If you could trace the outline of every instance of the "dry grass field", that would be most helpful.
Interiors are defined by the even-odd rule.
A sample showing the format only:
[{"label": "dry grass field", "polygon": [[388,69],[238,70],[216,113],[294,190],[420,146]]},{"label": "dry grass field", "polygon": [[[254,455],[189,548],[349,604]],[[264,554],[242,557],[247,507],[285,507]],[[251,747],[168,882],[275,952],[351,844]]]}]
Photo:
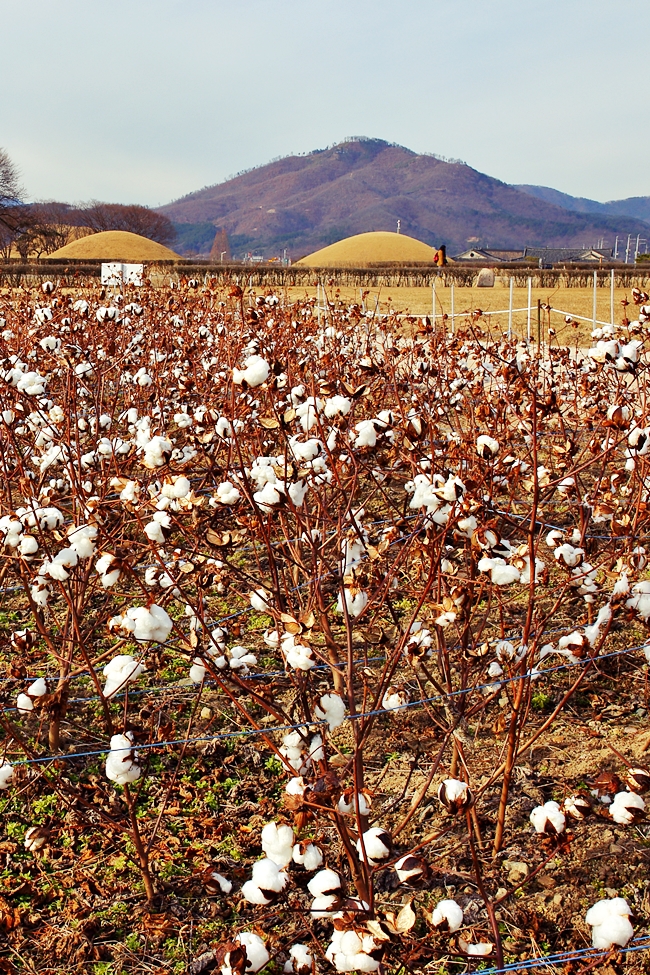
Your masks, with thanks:
[{"label": "dry grass field", "polygon": [[[531,317],[532,337],[536,339],[537,321],[537,301],[575,316],[582,316],[590,320],[580,323],[578,327],[566,325],[562,314],[550,312],[550,325],[555,331],[554,343],[584,346],[591,343],[593,300],[593,290],[589,288],[563,288],[554,289],[532,288],[533,311]],[[501,314],[483,318],[482,324],[496,335],[508,331],[508,319],[509,287],[496,282],[494,288],[458,287],[454,289],[454,310],[456,316],[468,316],[479,308],[484,312],[501,312]],[[365,307],[370,310],[377,308],[383,314],[390,310],[418,315],[432,315],[432,292],[430,288],[413,288],[399,287],[385,290],[370,289],[365,293]],[[328,289],[328,300],[333,301],[339,298],[347,304],[362,301],[360,289],[342,287]],[[597,290],[597,319],[602,322],[610,322],[610,291],[608,286]],[[436,317],[446,314],[451,317],[451,288],[438,287],[436,291]],[[616,288],[614,298],[615,320],[618,324],[623,316],[622,300],[627,296],[630,306],[627,310],[630,318],[635,317],[629,289]],[[513,330],[516,335],[525,336],[527,328],[527,311],[513,313]],[[527,288],[514,288],[513,305],[516,310],[527,306]],[[289,297],[294,300],[305,295],[316,296],[316,288],[288,288]],[[548,312],[542,312],[542,327],[548,330],[549,318]],[[463,317],[456,322],[462,324]]]}]

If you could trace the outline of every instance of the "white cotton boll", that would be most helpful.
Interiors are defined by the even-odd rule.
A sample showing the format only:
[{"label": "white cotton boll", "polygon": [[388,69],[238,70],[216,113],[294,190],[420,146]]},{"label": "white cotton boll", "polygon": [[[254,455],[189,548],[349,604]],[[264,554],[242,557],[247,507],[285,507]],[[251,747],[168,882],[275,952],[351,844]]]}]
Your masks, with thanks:
[{"label": "white cotton boll", "polygon": [[286,867],[292,858],[294,839],[293,829],[287,825],[277,825],[274,821],[265,825],[262,831],[261,840],[263,852],[280,867]]},{"label": "white cotton boll", "polygon": [[[351,815],[356,814],[354,792],[350,789],[345,792],[340,798],[337,805],[338,811],[344,814]],[[369,794],[365,792],[361,792],[357,794],[359,814],[361,816],[365,816],[369,815],[371,808],[372,800]]]},{"label": "white cotton boll", "polygon": [[244,361],[244,369],[233,368],[233,384],[240,385],[245,381],[249,387],[255,387],[260,385],[265,382],[270,374],[270,365],[264,358],[256,354],[247,357]]},{"label": "white cotton boll", "polygon": [[209,879],[211,884],[217,884],[223,894],[228,894],[232,892],[233,885],[231,881],[216,871],[211,871]]},{"label": "white cotton boll", "polygon": [[119,785],[129,784],[137,780],[141,774],[141,770],[137,763],[137,754],[133,749],[133,736],[130,731],[123,735],[113,735],[110,742],[110,751],[106,760],[106,772],[107,778]]},{"label": "white cotton boll", "polygon": [[255,492],[253,497],[258,506],[267,511],[271,511],[275,507],[281,504],[284,499],[284,487],[282,482],[275,481],[275,483],[267,482],[260,491]]},{"label": "white cotton boll", "polygon": [[613,801],[609,807],[612,818],[618,825],[630,825],[639,821],[645,816],[645,803],[643,799],[639,794],[623,791],[616,794]]},{"label": "white cotton boll", "polygon": [[[359,590],[354,593],[349,589],[345,587],[345,601],[347,609],[349,615],[355,618],[359,616],[366,607],[369,601],[367,593],[363,590]],[[340,592],[339,594],[336,607],[336,611],[341,614],[343,613],[343,603]]]},{"label": "white cotton boll", "polygon": [[109,622],[109,626],[116,626],[132,634],[135,640],[139,642],[158,642],[162,643],[166,641],[173,627],[173,622],[165,610],[156,604],[146,607],[133,607],[127,610],[123,616],[114,618]]},{"label": "white cotton boll", "polygon": [[387,690],[382,699],[382,707],[386,710],[397,710],[405,707],[409,702],[409,692],[404,688],[394,687],[390,686]]},{"label": "white cotton boll", "polygon": [[43,696],[47,694],[47,685],[44,678],[38,678],[27,688],[27,693],[31,698],[35,698]]},{"label": "white cotton boll", "polygon": [[4,759],[0,759],[0,790],[5,790],[9,788],[12,782],[14,771],[14,769],[12,765]]},{"label": "white cotton boll", "polygon": [[467,943],[463,942],[465,953],[471,956],[483,957],[488,956],[491,954],[493,947],[491,943],[484,942],[474,943]]},{"label": "white cotton boll", "polygon": [[257,663],[257,657],[242,646],[233,646],[230,650],[230,656],[229,665],[231,670],[240,671],[244,675],[248,674],[249,667]]},{"label": "white cotton boll", "polygon": [[317,873],[308,883],[307,888],[312,897],[320,897],[332,895],[338,896],[341,886],[341,880],[338,874],[329,868],[325,868]]},{"label": "white cotton boll", "polygon": [[578,548],[566,543],[556,548],[554,554],[557,561],[561,561],[569,567],[575,567],[581,562],[585,554],[583,548]]},{"label": "white cotton boll", "polygon": [[96,540],[98,533],[97,527],[92,525],[85,525],[77,527],[73,527],[68,530],[68,538],[70,545],[80,559],[85,559],[89,558],[94,554],[96,546]]},{"label": "white cotton boll", "polygon": [[77,565],[78,561],[78,557],[76,551],[72,548],[67,548],[59,551],[53,559],[44,559],[40,572],[41,575],[46,575],[57,581],[64,581],[68,579],[70,575],[68,569]]},{"label": "white cotton boll", "polygon": [[476,444],[476,448],[478,456],[486,460],[494,458],[499,451],[500,447],[498,441],[491,437],[486,435],[482,435],[477,438]]},{"label": "white cotton boll", "polygon": [[189,677],[194,683],[199,684],[203,682],[206,674],[206,668],[201,658],[197,657],[194,660],[189,672]]},{"label": "white cotton boll", "polygon": [[358,448],[367,446],[374,447],[377,441],[377,434],[375,422],[371,419],[361,421],[354,426],[357,434],[354,440],[354,446]]},{"label": "white cotton boll", "polygon": [[251,932],[243,932],[236,935],[235,939],[245,948],[247,961],[246,970],[247,973],[255,973],[262,969],[269,961],[270,956],[261,937]]},{"label": "white cotton boll", "polygon": [[337,415],[347,415],[350,411],[352,407],[352,400],[347,397],[339,395],[335,395],[325,400],[324,413],[327,418],[331,418]]},{"label": "white cotton boll", "polygon": [[292,856],[293,861],[298,864],[303,866],[308,872],[312,872],[322,865],[323,861],[323,855],[319,848],[313,843],[309,843],[305,846],[302,844],[297,844],[293,847]]},{"label": "white cotton boll", "polygon": [[432,913],[431,918],[432,924],[436,927],[446,926],[451,934],[460,929],[463,923],[464,916],[462,908],[452,899],[446,899],[439,902]]},{"label": "white cotton boll", "polygon": [[632,596],[625,602],[627,607],[635,609],[641,617],[647,620],[650,616],[650,581],[642,581],[632,586]]},{"label": "white cotton boll", "polygon": [[510,584],[519,581],[520,573],[518,569],[514,566],[507,564],[504,559],[498,558],[482,558],[478,563],[478,569],[482,572],[490,572],[491,581],[497,585],[501,586]]},{"label": "white cotton boll", "polygon": [[307,946],[303,944],[294,944],[289,951],[289,958],[285,963],[283,970],[284,973],[294,973],[294,975],[310,975],[313,969],[313,958]]},{"label": "white cotton boll", "polygon": [[285,873],[277,863],[270,858],[266,857],[257,861],[253,864],[252,879],[261,889],[278,892],[284,887],[287,878]]},{"label": "white cotton boll", "polygon": [[367,858],[369,863],[373,864],[387,858],[390,854],[391,842],[390,835],[384,830],[378,827],[373,827],[363,833],[363,846],[360,838],[356,845],[359,856],[362,860]]},{"label": "white cotton boll", "polygon": [[234,504],[239,500],[241,496],[240,492],[229,480],[218,485],[216,493],[219,503],[226,505],[230,505]]},{"label": "white cotton boll", "polygon": [[554,801],[550,801],[542,805],[535,807],[530,814],[530,821],[538,834],[548,834],[553,835],[562,833],[565,828],[565,817],[558,803]]},{"label": "white cotton boll", "polygon": [[457,814],[469,808],[473,800],[472,793],[467,783],[460,780],[450,778],[443,780],[438,789],[438,798],[442,805],[450,812]]},{"label": "white cotton boll", "polygon": [[145,669],[144,665],[133,658],[133,656],[124,654],[116,656],[104,667],[103,672],[106,682],[103,695],[107,698],[115,694],[118,689],[123,689],[129,682],[133,681],[143,673]]},{"label": "white cotton boll", "polygon": [[266,896],[253,880],[249,880],[242,885],[241,892],[245,900],[253,904],[261,906],[267,906],[271,903],[271,899]]},{"label": "white cotton boll", "polygon": [[285,787],[285,793],[289,795],[296,795],[300,796],[304,795],[307,787],[303,777],[301,776],[296,776],[291,778]]},{"label": "white cotton boll", "polygon": [[306,481],[298,481],[289,485],[288,492],[289,496],[295,507],[301,507],[303,504],[308,491],[308,485]]},{"label": "white cotton boll", "polygon": [[329,693],[322,696],[318,706],[316,706],[314,713],[318,719],[327,721],[330,730],[333,730],[344,723],[346,711],[345,705],[340,695],[333,693]]},{"label": "white cotton boll", "polygon": [[162,487],[161,493],[163,497],[174,499],[179,499],[187,497],[191,491],[191,482],[186,476],[179,476],[174,479],[172,483],[165,483]]},{"label": "white cotton boll", "polygon": [[20,693],[17,698],[16,705],[18,711],[22,713],[28,713],[34,710],[33,700],[25,693]]},{"label": "white cotton boll", "polygon": [[322,452],[322,445],[320,440],[316,438],[311,438],[306,441],[301,441],[298,436],[292,436],[289,440],[289,446],[292,453],[295,458],[302,462],[307,463],[313,460]]},{"label": "white cotton boll", "polygon": [[625,946],[632,937],[634,932],[629,916],[632,912],[624,898],[618,898],[604,899],[599,901],[588,910],[585,919],[587,924],[593,927],[592,938],[594,948],[608,950],[616,944],[621,947]]}]

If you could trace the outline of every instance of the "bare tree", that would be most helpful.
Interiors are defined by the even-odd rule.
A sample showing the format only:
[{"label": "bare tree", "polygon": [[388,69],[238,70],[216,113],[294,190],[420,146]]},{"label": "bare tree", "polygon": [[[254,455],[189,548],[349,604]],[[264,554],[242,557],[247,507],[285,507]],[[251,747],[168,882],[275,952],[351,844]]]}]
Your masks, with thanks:
[{"label": "bare tree", "polygon": [[7,257],[16,238],[21,232],[26,217],[25,208],[22,201],[22,189],[20,184],[18,171],[5,149],[0,148],[0,251]]},{"label": "bare tree", "polygon": [[132,205],[110,204],[92,200],[91,203],[82,208],[83,218],[83,223],[96,231],[119,230],[136,233],[165,245],[172,244],[176,237],[176,233],[172,220],[146,207],[138,205]]}]

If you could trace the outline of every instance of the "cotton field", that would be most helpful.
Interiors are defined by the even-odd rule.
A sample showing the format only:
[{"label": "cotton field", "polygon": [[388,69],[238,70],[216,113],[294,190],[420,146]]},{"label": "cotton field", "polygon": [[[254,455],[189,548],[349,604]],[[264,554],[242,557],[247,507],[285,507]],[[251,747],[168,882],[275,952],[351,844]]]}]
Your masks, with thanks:
[{"label": "cotton field", "polygon": [[604,957],[628,971],[643,971],[648,928],[647,669],[650,658],[650,420],[646,377],[650,298],[636,290],[620,326],[599,330],[583,352],[493,340],[471,319],[451,337],[426,322],[373,314],[330,293],[326,307],[276,294],[184,282],[179,288],[78,289],[47,282],[42,288],[0,295],[0,534],[2,741],[0,753],[0,912],[12,965],[25,953],[42,967],[55,951],[72,972],[104,961],[125,972],[438,972],[493,971],[568,952],[587,966]]}]

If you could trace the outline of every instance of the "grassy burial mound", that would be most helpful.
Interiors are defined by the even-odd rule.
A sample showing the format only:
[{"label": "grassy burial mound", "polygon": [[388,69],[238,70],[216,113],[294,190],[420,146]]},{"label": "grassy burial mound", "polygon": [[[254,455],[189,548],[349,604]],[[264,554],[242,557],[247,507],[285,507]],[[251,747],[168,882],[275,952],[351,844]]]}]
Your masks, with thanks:
[{"label": "grassy burial mound", "polygon": [[138,234],[125,231],[104,231],[75,240],[47,256],[48,259],[63,259],[89,261],[98,260],[103,261],[146,262],[180,260],[179,255],[163,245]]},{"label": "grassy burial mound", "polygon": [[406,235],[390,232],[370,232],[352,236],[321,249],[296,262],[300,265],[312,267],[371,266],[381,264],[433,264],[434,249],[421,241]]}]

